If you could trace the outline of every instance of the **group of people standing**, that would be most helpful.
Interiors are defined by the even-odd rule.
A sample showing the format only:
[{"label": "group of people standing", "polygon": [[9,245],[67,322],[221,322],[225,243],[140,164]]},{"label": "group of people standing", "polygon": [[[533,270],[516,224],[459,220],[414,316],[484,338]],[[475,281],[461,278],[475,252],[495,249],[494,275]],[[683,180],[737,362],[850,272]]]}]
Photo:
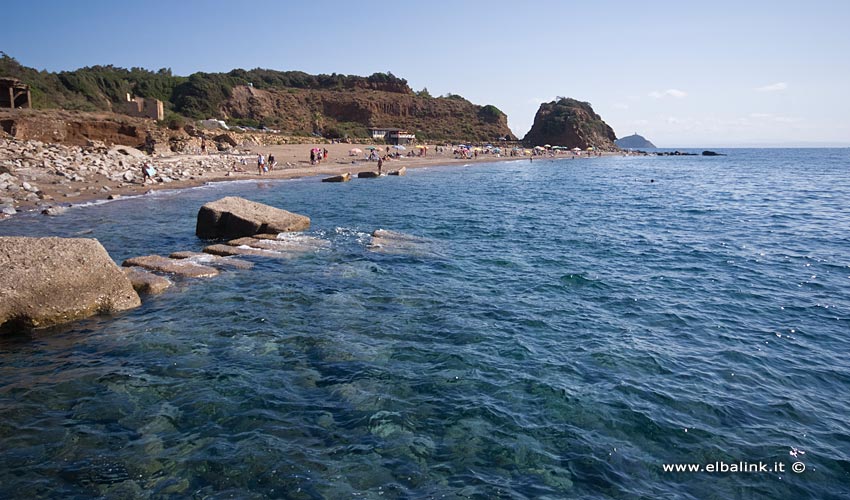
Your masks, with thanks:
[{"label": "group of people standing", "polygon": [[269,153],[267,158],[260,153],[257,158],[258,172],[259,176],[269,172],[273,170],[277,163],[273,154]]},{"label": "group of people standing", "polygon": [[310,164],[313,165],[319,164],[322,160],[328,158],[328,150],[325,148],[312,148],[310,154]]}]

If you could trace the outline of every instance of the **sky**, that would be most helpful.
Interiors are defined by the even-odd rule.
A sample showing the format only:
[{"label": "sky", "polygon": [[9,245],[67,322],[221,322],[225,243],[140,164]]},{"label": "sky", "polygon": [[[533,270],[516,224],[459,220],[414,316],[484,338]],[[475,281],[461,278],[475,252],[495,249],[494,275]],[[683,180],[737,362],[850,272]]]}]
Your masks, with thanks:
[{"label": "sky", "polygon": [[666,1],[432,1],[425,2],[349,1],[292,1],[150,0],[145,2],[31,0],[27,2],[2,2],[5,22],[0,34],[0,49],[26,66],[54,71],[109,64],[121,67],[170,68],[176,75],[258,68],[365,75],[388,71],[407,80],[414,91],[426,88],[432,95],[459,94],[477,104],[493,104],[507,114],[510,128],[521,138],[530,128],[539,105],[562,96],[588,101],[620,138],[637,132],[661,147],[850,146],[850,2],[813,0],[805,2],[744,0],[700,2]]}]

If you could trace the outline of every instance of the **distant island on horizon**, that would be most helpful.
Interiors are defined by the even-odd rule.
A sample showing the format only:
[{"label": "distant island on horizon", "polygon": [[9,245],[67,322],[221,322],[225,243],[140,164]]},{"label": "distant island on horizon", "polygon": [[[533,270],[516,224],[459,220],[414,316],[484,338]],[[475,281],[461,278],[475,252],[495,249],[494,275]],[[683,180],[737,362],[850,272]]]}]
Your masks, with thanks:
[{"label": "distant island on horizon", "polygon": [[617,139],[614,141],[617,146],[624,149],[632,149],[655,148],[657,147],[650,141],[635,132],[633,135]]}]

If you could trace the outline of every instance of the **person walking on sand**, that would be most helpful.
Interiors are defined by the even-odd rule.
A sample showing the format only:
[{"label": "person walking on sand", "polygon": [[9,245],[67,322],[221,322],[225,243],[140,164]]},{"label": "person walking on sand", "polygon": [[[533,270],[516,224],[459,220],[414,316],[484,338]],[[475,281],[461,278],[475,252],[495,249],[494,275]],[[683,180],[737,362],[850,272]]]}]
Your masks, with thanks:
[{"label": "person walking on sand", "polygon": [[275,166],[276,164],[274,155],[270,152],[268,155],[268,171],[271,172]]},{"label": "person walking on sand", "polygon": [[383,159],[381,158],[379,158],[377,164],[378,174],[380,177],[383,164]]},{"label": "person walking on sand", "polygon": [[259,175],[263,175],[263,171],[265,167],[265,159],[262,154],[258,154],[257,160],[258,168],[258,173]]}]

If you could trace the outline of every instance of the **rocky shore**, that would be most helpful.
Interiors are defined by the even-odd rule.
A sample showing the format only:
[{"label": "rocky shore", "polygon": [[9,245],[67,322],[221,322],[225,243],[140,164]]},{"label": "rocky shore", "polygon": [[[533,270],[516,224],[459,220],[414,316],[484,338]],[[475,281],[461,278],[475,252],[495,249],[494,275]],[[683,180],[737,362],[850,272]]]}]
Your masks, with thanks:
[{"label": "rocky shore", "polygon": [[[37,210],[48,215],[60,215],[68,205],[131,195],[141,195],[153,190],[187,188],[211,182],[244,179],[281,179],[311,176],[355,176],[364,171],[377,171],[376,162],[365,161],[365,156],[348,156],[352,148],[368,149],[369,145],[347,144],[303,144],[267,145],[245,144],[211,154],[156,152],[150,155],[134,147],[119,145],[110,146],[98,141],[90,141],[84,146],[50,144],[35,140],[0,138],[0,219],[25,211]],[[493,155],[481,155],[476,159],[456,159],[449,153],[438,154],[432,150],[426,157],[404,157],[385,163],[384,170],[393,175],[403,175],[408,168],[441,165],[463,165],[473,162],[515,160],[519,158]],[[258,153],[275,155],[278,166],[271,172],[258,175],[255,158]],[[309,150],[315,147],[329,150],[329,159],[315,165],[309,162]],[[142,165],[149,161],[157,171],[152,179],[142,180]]]},{"label": "rocky shore", "polygon": [[[127,146],[110,146],[94,141],[84,147],[0,138],[0,213],[13,216],[19,210],[43,209],[52,214],[58,213],[63,205],[93,199],[104,199],[125,194],[135,194],[176,182],[201,181],[226,173],[235,161],[233,156],[211,155],[198,160],[189,155],[176,155],[170,158],[152,158],[140,150]],[[146,161],[153,161],[158,167],[154,178],[144,183],[141,177],[141,164]]]}]

